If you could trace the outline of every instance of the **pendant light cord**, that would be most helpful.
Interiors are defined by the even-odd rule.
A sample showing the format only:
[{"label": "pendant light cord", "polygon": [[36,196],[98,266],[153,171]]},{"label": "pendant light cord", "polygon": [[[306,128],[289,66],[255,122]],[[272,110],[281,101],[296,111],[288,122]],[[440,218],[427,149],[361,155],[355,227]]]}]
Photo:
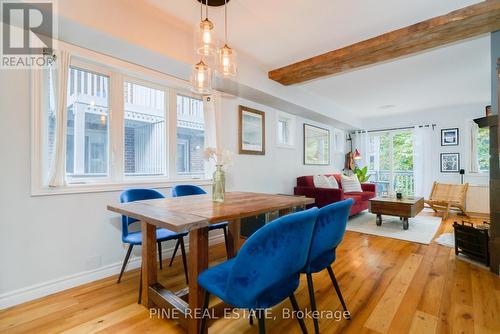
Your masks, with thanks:
[{"label": "pendant light cord", "polygon": [[225,12],[225,44],[227,45],[228,38],[227,37],[227,0],[225,0],[225,8],[224,6]]},{"label": "pendant light cord", "polygon": [[208,0],[205,1],[206,13],[206,19],[208,19]]}]

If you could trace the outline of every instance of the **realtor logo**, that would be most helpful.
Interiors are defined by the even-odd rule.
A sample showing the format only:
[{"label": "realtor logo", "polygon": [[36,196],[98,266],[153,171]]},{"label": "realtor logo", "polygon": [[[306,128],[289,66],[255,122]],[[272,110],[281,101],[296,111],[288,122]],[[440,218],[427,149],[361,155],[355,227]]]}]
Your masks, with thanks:
[{"label": "realtor logo", "polygon": [[54,6],[53,1],[36,1],[24,2],[9,0],[1,0],[2,15],[2,53],[1,68],[20,68],[45,67],[50,65],[53,61],[53,57],[46,57],[53,55],[54,21]]}]

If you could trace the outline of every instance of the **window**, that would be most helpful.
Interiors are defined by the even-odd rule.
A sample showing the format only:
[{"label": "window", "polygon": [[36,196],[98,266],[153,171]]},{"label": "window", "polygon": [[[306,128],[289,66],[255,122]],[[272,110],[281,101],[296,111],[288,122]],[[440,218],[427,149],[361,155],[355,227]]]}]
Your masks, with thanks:
[{"label": "window", "polygon": [[66,157],[66,173],[69,179],[92,177],[102,177],[108,175],[109,128],[109,80],[107,76],[71,66],[69,75],[67,97],[67,122]]},{"label": "window", "polygon": [[276,139],[276,143],[278,147],[286,147],[290,148],[294,146],[295,121],[295,117],[294,116],[279,112],[277,115]]},{"label": "window", "polygon": [[375,132],[369,134],[369,144],[368,149],[369,153],[368,160],[370,173],[372,176],[370,180],[377,185],[377,193],[384,194],[392,194],[396,192],[400,192],[406,195],[414,195],[413,154],[413,136],[412,131],[398,131],[396,132]]},{"label": "window", "polygon": [[[38,195],[124,189],[122,183],[131,182],[149,187],[158,187],[175,180],[201,178],[205,177],[205,163],[203,157],[205,142],[205,126],[202,99],[181,89],[173,89],[168,86],[179,87],[182,83],[161,73],[89,51],[78,48],[78,55],[71,58],[66,90],[67,102],[65,110],[65,139],[66,149],[58,159],[65,161],[66,186],[47,187],[51,167],[60,167],[53,164],[56,156],[56,136],[59,131],[57,101],[54,86],[56,74],[52,69],[32,73],[32,85],[34,100],[32,112],[33,123],[32,132],[32,195]],[[206,180],[190,182],[201,185],[208,184]],[[113,67],[104,65],[108,61]],[[66,45],[69,50],[73,47]]]},{"label": "window", "polygon": [[202,177],[204,174],[204,161],[203,157],[205,136],[205,132],[203,108],[203,104],[202,100],[196,98],[178,94],[176,97],[177,109],[177,147],[176,174],[193,177]]},{"label": "window", "polygon": [[489,162],[490,158],[489,149],[489,128],[479,128],[478,136],[477,141],[477,151],[479,170],[481,172],[489,172]]},{"label": "window", "polygon": [[125,81],[124,87],[124,173],[128,176],[140,176],[165,175],[166,155],[166,148],[165,114],[166,106],[165,99],[166,95],[164,91],[134,83]]}]

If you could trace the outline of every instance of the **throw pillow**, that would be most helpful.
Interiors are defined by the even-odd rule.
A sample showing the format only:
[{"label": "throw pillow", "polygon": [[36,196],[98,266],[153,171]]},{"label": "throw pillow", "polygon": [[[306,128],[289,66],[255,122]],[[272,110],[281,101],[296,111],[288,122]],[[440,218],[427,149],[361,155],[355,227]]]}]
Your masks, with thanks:
[{"label": "throw pillow", "polygon": [[340,187],[339,186],[336,180],[333,176],[319,175],[314,175],[313,178],[314,187],[319,188],[337,189]]},{"label": "throw pillow", "polygon": [[349,176],[343,175],[341,177],[341,181],[342,187],[345,193],[356,192],[362,192],[361,184],[360,183],[356,175]]}]

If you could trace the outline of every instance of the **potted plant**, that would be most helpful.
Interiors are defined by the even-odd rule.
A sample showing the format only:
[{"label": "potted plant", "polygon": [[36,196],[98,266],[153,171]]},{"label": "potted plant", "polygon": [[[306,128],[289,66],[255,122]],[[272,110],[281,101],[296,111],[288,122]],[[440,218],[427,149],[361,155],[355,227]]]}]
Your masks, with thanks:
[{"label": "potted plant", "polygon": [[366,166],[360,169],[360,168],[356,166],[354,170],[354,172],[358,178],[359,182],[362,183],[366,182],[370,179],[371,175],[368,174],[368,167]]}]

